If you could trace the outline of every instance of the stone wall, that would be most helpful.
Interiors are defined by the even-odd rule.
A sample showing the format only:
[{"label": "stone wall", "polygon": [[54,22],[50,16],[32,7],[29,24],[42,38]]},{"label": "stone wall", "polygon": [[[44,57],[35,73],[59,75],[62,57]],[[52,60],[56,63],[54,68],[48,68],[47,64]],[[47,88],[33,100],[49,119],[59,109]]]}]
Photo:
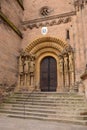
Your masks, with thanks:
[{"label": "stone wall", "polygon": [[[87,3],[85,3],[86,1],[84,0],[83,3],[78,3],[77,1],[76,9],[73,1],[69,0],[64,1],[56,0],[47,1],[49,0],[42,1],[44,0],[38,0],[38,2],[34,0],[29,1],[27,0],[24,1],[24,6],[25,10],[24,12],[24,16],[23,20],[26,27],[26,30],[24,30],[24,38],[22,42],[22,48],[26,49],[26,46],[36,39],[37,39],[40,37],[50,36],[51,37],[55,37],[64,41],[68,43],[66,39],[66,30],[69,30],[70,35],[70,39],[69,43],[73,48],[75,52],[75,67],[76,73],[75,71],[77,81],[80,80],[80,76],[83,72],[87,61],[87,43],[86,45],[87,39],[87,35],[86,37],[87,31],[87,10]],[[76,14],[72,16],[71,17],[71,22],[63,23],[59,24],[55,24],[55,23],[52,25],[50,23],[51,20],[44,21],[48,18],[47,17],[58,15],[60,15],[69,12],[73,12],[71,11],[75,11]],[[49,7],[49,9],[53,12],[50,12],[48,16],[41,16],[40,11],[41,8],[43,7],[45,6]],[[48,31],[47,35],[43,36],[41,33],[41,27],[44,27],[42,26],[48,26]],[[34,23],[33,26],[34,26],[33,28],[29,28],[29,21],[30,23],[30,24]],[[56,22],[56,19],[52,19],[55,21],[53,22]],[[39,25],[42,24],[41,26]],[[47,25],[46,24],[47,21]],[[38,22],[39,21],[41,22]]]},{"label": "stone wall", "polygon": [[13,23],[19,28],[21,28],[22,17],[23,15],[23,11],[19,4],[18,4],[17,0],[11,0],[13,1],[9,0],[2,0],[1,3],[1,10]]},{"label": "stone wall", "polygon": [[87,2],[86,4],[84,0],[83,6],[82,4],[82,8],[81,5],[78,5],[78,9],[76,9],[76,14],[75,19],[73,24],[73,28],[74,32],[73,34],[75,46],[75,62],[76,74],[77,80],[81,80],[80,79],[81,74],[84,72],[85,67],[87,63],[87,43],[86,45],[87,39],[87,35],[86,37],[87,31],[87,21],[86,23],[87,19],[87,15],[86,17],[87,9]]},{"label": "stone wall", "polygon": [[[23,40],[16,32],[15,34],[15,29],[12,29],[7,22],[2,20],[2,17],[0,20],[0,61],[1,59],[0,68],[0,84],[3,84],[3,82],[7,82],[11,84],[15,83],[17,80],[17,75],[18,71],[17,66],[17,57],[21,48],[25,49],[27,46],[35,40],[42,37],[55,37],[71,45],[75,52],[75,67],[76,73],[75,71],[77,81],[80,80],[80,76],[84,70],[87,59],[87,43],[86,45],[87,39],[87,35],[86,37],[87,31],[87,7],[87,3],[83,2],[86,4],[82,5],[83,3],[80,5],[78,4],[74,6],[73,0],[61,0],[63,1],[57,0],[49,0],[51,1],[45,0],[46,1],[41,0],[35,1],[37,0],[23,0],[24,8],[24,13],[22,8],[19,3],[18,0],[12,0],[14,1],[8,0],[2,0],[0,3],[1,10],[11,22],[15,25],[16,29],[21,30],[23,34]],[[48,27],[48,32],[45,36],[41,34],[41,29],[44,25]],[[40,13],[43,7],[47,7],[49,9],[45,12],[48,15],[44,16],[43,17]],[[66,37],[67,35],[67,30],[69,30],[70,38],[71,39],[67,41]],[[70,20],[71,21],[66,21],[65,19],[69,14]],[[33,23],[33,28],[32,26],[30,27],[31,24]],[[64,17],[60,17],[61,14]],[[46,20],[48,16],[49,20]],[[62,18],[63,22],[60,21]],[[72,12],[74,12],[73,16]]]},{"label": "stone wall", "polygon": [[64,1],[66,0],[59,1],[61,0],[43,0],[45,1],[41,0],[36,0],[38,1],[34,0],[30,0],[32,1],[26,0],[24,0],[24,9],[25,7],[24,16],[24,21],[27,21],[28,20],[41,18],[40,11],[41,8],[45,6],[48,6],[49,7],[51,12],[50,11],[50,16],[53,15],[57,15],[63,13],[68,12],[73,10],[72,2],[73,1],[69,0]]},{"label": "stone wall", "polygon": [[4,21],[1,17],[0,22],[0,86],[4,87],[7,86],[11,86],[17,83],[18,66],[17,59],[18,54],[19,56],[19,51],[21,47],[21,42],[22,38],[15,32],[13,28],[14,28],[13,25],[15,26],[15,29],[20,29],[21,31],[21,24],[20,24],[22,20],[22,15],[23,11],[19,4],[18,4],[16,0],[3,0],[1,1],[0,2],[1,6],[1,10],[3,13],[12,24],[13,24],[11,28],[9,25],[8,20],[6,21]]}]

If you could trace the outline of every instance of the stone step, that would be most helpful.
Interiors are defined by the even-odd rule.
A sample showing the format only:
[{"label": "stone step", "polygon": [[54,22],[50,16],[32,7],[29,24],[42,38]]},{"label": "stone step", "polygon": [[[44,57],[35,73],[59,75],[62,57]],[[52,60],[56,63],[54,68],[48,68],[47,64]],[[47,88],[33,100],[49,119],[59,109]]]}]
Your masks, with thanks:
[{"label": "stone step", "polygon": [[2,115],[7,116],[11,118],[15,118],[26,119],[32,119],[37,120],[50,121],[58,122],[59,123],[60,122],[65,123],[69,123],[81,125],[87,125],[87,120],[80,120],[82,119],[78,120],[80,119],[75,119],[71,117],[72,118],[60,117],[62,116],[58,117],[53,117],[55,118],[51,117],[45,117],[39,116],[27,115],[29,116],[25,115],[18,114],[14,114],[2,113],[4,114],[0,113],[1,117]]},{"label": "stone step", "polygon": [[10,97],[12,101],[13,100],[20,100],[24,101],[29,100],[49,100],[53,101],[57,100],[66,101],[64,100],[71,101],[76,101],[74,100],[81,101],[87,101],[83,98],[68,98],[60,97],[62,98],[57,97],[53,98],[52,97],[48,98],[44,97]]},{"label": "stone step", "polygon": [[15,115],[20,116],[20,115],[25,118],[27,116],[29,119],[31,117],[43,119],[44,118],[56,119],[60,119],[65,120],[63,119],[70,120],[68,119],[72,120],[70,119],[75,120],[76,120],[76,119],[80,121],[81,120],[85,120],[87,123],[87,114],[86,116],[78,115],[74,115],[74,114],[66,116],[68,115],[66,114],[59,114],[58,112],[58,116],[56,113],[56,115],[51,113],[52,114],[44,113],[30,112],[28,112],[24,114],[21,112],[14,111],[14,112],[11,111],[7,112],[9,111],[6,112],[2,111],[5,113],[9,116],[14,116],[15,118]]},{"label": "stone step", "polygon": [[15,102],[24,102],[22,103],[31,102],[39,102],[43,103],[41,102],[46,103],[44,102],[51,103],[58,103],[56,104],[61,103],[66,103],[64,104],[68,103],[73,104],[76,103],[74,104],[82,103],[80,104],[86,103],[84,101],[80,101],[76,100],[74,101],[70,100],[72,101],[66,100],[32,100],[34,99],[23,100],[19,99],[21,100],[17,99],[12,101]]},{"label": "stone step", "polygon": [[70,94],[66,93],[67,94],[63,93],[64,94],[57,93],[31,93],[33,94],[29,93],[22,93],[18,94],[16,93],[13,95],[11,96],[18,96],[16,97],[23,96],[28,96],[33,97],[31,96],[35,97],[33,96],[38,97],[75,97],[73,98],[77,97],[81,98],[85,96],[84,95],[74,94],[68,93]]},{"label": "stone step", "polygon": [[[14,94],[19,94],[17,95],[21,94],[19,95],[24,94],[32,94],[45,95],[62,95],[60,96],[64,95],[68,95],[73,96],[74,95],[75,96],[80,95],[78,96],[83,96],[78,93],[66,92],[32,92],[32,93],[27,91],[23,91],[21,92],[14,92]],[[84,95],[84,94],[83,93],[83,95]]]},{"label": "stone step", "polygon": [[53,113],[57,112],[55,113],[65,113],[70,114],[68,113],[72,114],[70,113],[77,114],[83,113],[87,112],[87,109],[77,109],[79,110],[75,109],[73,110],[72,108],[71,110],[65,109],[66,110],[62,109],[42,109],[38,107],[39,108],[25,108],[27,107],[22,108],[18,107],[19,108],[15,107],[17,108],[12,108],[11,110],[24,111],[28,112],[26,111],[33,112],[33,111],[40,112]]},{"label": "stone step", "polygon": [[[78,107],[71,106],[70,108],[68,105],[63,107],[61,106],[51,106],[51,109],[56,109],[69,110],[79,110],[77,109],[82,110],[86,110],[87,108],[87,107],[82,107],[84,106]],[[28,105],[30,104],[26,105],[25,106],[25,108],[37,108],[44,109],[42,108],[46,109],[50,109],[50,106],[45,106],[41,105],[43,106],[39,105]],[[13,105],[14,109],[16,107],[20,107],[18,108],[23,107],[24,107],[23,105]]]},{"label": "stone step", "polygon": [[66,93],[53,93],[55,92],[50,93],[46,92],[48,93],[41,92],[43,93],[38,92],[40,93],[35,93],[31,94],[27,93],[16,93],[12,95],[6,100],[2,104],[0,108],[0,114],[2,114],[2,113],[8,116],[18,118],[22,118],[29,119],[27,118],[38,119],[46,120],[63,121],[61,122],[65,121],[68,122],[73,121],[71,122],[78,121],[76,122],[81,123],[81,121],[85,124],[87,124],[87,103],[84,97],[84,95],[80,95],[73,93],[74,94]]},{"label": "stone step", "polygon": [[[86,102],[80,102],[76,101],[78,102],[71,101],[73,102],[63,101],[47,101],[49,100],[45,101],[47,100],[40,101],[36,101],[32,100],[34,101],[28,101],[28,100],[24,102],[22,101],[4,101],[4,103],[15,104],[34,104],[47,105],[53,106],[54,105],[63,105],[61,104],[66,105],[77,105],[75,106],[79,105],[83,105],[83,107]],[[86,105],[87,105],[87,104],[86,103]]]},{"label": "stone step", "polygon": [[15,97],[20,98],[20,97],[23,98],[21,97],[25,98],[29,97],[27,98],[52,98],[50,99],[57,98],[62,99],[63,98],[68,99],[72,98],[70,99],[74,98],[72,99],[84,99],[86,97],[82,96],[83,97],[79,96],[63,96],[57,95],[58,96],[53,96],[49,95],[51,96],[44,95],[46,96],[42,95],[15,95],[11,97],[13,97],[17,98]]},{"label": "stone step", "polygon": [[37,103],[39,102],[35,103],[30,102],[32,103],[30,103],[28,102],[24,104],[25,103],[18,102],[14,102],[16,103],[11,102],[10,104],[9,103],[5,103],[5,105],[8,105],[16,106],[14,105],[18,106],[16,105],[27,106],[38,106],[51,107],[57,107],[55,108],[60,107],[64,107],[77,108],[83,108],[83,107],[87,108],[87,105],[85,103],[84,105],[80,104],[71,104],[73,105],[69,104],[63,104],[59,103],[61,104],[57,104],[43,103]]},{"label": "stone step", "polygon": [[82,119],[87,120],[87,115],[80,115],[76,113],[64,113],[56,112],[50,113],[43,111],[42,112],[36,111],[29,111],[23,112],[25,111],[10,110],[2,110],[4,109],[0,110],[1,113],[14,114],[15,115],[16,114],[20,115],[18,114],[24,115],[31,116],[29,115],[35,116],[48,117],[54,118],[61,117],[71,118]]},{"label": "stone step", "polygon": [[14,99],[23,100],[31,99],[36,100],[45,100],[43,99],[48,100],[67,100],[72,101],[70,100],[76,101],[74,100],[82,101],[86,101],[85,98],[75,98],[71,97],[73,98],[69,97],[70,98],[66,97],[68,98],[63,97],[59,98],[61,97],[52,97],[54,98],[50,97],[23,97],[19,96],[21,97],[10,97],[13,101]]},{"label": "stone step", "polygon": [[4,101],[31,101],[29,100],[36,101],[53,101],[51,102],[56,101],[61,101],[62,102],[63,101],[72,102],[70,101],[75,102],[87,102],[87,100],[85,98],[81,99],[77,99],[71,98],[73,99],[69,98],[68,99],[64,98],[39,98],[41,97],[37,98],[36,97],[34,98],[35,97],[22,98],[24,97],[20,98],[22,97],[18,98],[12,97],[14,98],[11,97],[6,100]]},{"label": "stone step", "polygon": [[15,109],[21,109],[19,110],[24,109],[22,110],[27,109],[33,109],[31,110],[35,109],[39,109],[40,111],[40,109],[47,110],[53,110],[57,111],[55,110],[60,111],[60,110],[63,111],[76,111],[80,112],[78,111],[84,112],[85,111],[86,112],[87,111],[87,107],[82,107],[84,106],[79,107],[69,106],[71,107],[67,106],[63,106],[65,107],[59,106],[51,106],[51,109],[50,106],[45,106],[41,105],[43,106],[39,105],[28,105],[30,104],[26,105],[23,105],[19,104],[21,105],[17,104],[18,105],[14,104],[16,105],[5,104],[4,105],[3,104],[1,108],[0,106],[0,109],[4,108],[5,109],[12,109],[10,108]]},{"label": "stone step", "polygon": [[80,97],[84,96],[84,94],[75,93],[65,92],[67,93],[63,92],[65,93],[52,92],[35,92],[31,93],[27,92],[23,92],[17,93],[15,91],[13,95],[36,95],[40,96],[41,94],[41,96],[45,95],[46,96],[57,96],[55,95],[60,96],[74,96],[72,97],[76,96],[75,97],[79,96]]},{"label": "stone step", "polygon": [[16,111],[20,113],[21,111],[23,115],[24,112],[28,113],[29,112],[33,112],[44,113],[48,114],[49,113],[53,114],[52,113],[60,115],[60,114],[64,115],[62,114],[69,114],[67,115],[71,114],[69,115],[73,114],[77,115],[81,113],[87,113],[87,110],[83,109],[75,110],[70,110],[72,111],[65,109],[67,110],[61,109],[43,109],[37,108],[39,109],[35,108],[31,108],[33,109],[29,108],[23,107],[25,108],[22,107],[21,109],[20,107],[18,108],[11,107],[13,108],[8,107],[10,108],[4,110],[1,108],[0,107],[0,112],[5,112],[3,113],[8,112],[10,112],[8,111],[15,113],[13,112],[17,112]]},{"label": "stone step", "polygon": [[59,117],[55,118],[45,117],[40,117],[36,116],[38,117],[33,116],[29,116],[25,115],[26,116],[20,115],[15,115],[17,114],[13,115],[7,115],[12,118],[17,118],[28,119],[32,119],[36,120],[34,119],[38,120],[51,121],[60,122],[65,123],[69,123],[83,125],[87,125],[87,121],[85,120],[81,120],[70,118],[68,119],[67,117],[67,119],[63,117],[61,117],[57,118]]}]

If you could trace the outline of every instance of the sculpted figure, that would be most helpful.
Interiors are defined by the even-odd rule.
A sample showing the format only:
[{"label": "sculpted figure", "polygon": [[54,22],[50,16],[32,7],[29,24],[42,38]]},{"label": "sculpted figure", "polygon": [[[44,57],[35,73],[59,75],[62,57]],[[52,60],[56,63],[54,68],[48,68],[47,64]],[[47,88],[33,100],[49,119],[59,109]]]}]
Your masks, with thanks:
[{"label": "sculpted figure", "polygon": [[19,59],[19,73],[23,73],[23,63],[22,56],[20,56]]},{"label": "sculpted figure", "polygon": [[26,73],[26,75],[29,71],[29,61],[27,56],[25,57],[24,68],[24,73]]},{"label": "sculpted figure", "polygon": [[74,67],[73,64],[74,66],[73,59],[73,55],[71,54],[69,54],[69,71],[72,72],[74,71]]},{"label": "sculpted figure", "polygon": [[64,71],[67,72],[68,70],[68,57],[66,57],[68,56],[64,57]]},{"label": "sculpted figure", "polygon": [[31,59],[30,63],[30,67],[29,72],[30,70],[30,75],[33,75],[34,74],[35,66],[35,56],[31,56],[31,58],[29,59]]},{"label": "sculpted figure", "polygon": [[60,58],[59,63],[60,72],[63,72],[63,58]]}]

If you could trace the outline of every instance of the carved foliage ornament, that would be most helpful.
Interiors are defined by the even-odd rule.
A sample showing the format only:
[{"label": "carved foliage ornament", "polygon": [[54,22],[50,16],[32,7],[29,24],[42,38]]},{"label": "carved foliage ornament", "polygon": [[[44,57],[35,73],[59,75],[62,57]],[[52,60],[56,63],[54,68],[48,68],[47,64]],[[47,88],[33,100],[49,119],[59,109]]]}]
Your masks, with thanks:
[{"label": "carved foliage ornament", "polygon": [[40,15],[44,16],[48,16],[51,12],[52,10],[47,6],[45,6],[41,8],[40,11]]},{"label": "carved foliage ornament", "polygon": [[33,29],[35,26],[37,28],[45,26],[51,26],[55,25],[64,24],[70,22],[71,22],[71,17],[67,17],[63,18],[59,18],[54,20],[51,20],[47,22],[48,21],[44,22],[42,21],[43,22],[33,23],[35,24],[32,23],[27,26],[31,29]]},{"label": "carved foliage ornament", "polygon": [[75,0],[74,3],[74,5],[77,11],[80,11],[78,10],[85,8],[83,7],[87,4],[87,0]]}]

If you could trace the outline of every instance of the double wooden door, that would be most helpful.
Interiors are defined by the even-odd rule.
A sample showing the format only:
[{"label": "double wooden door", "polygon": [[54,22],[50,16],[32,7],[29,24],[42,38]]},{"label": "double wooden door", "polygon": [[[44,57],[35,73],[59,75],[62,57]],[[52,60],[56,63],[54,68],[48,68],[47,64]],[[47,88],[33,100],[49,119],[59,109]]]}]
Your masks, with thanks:
[{"label": "double wooden door", "polygon": [[57,65],[56,60],[52,57],[48,56],[50,57],[45,57],[42,61],[40,67],[40,83],[41,91],[56,91],[57,83]]}]

